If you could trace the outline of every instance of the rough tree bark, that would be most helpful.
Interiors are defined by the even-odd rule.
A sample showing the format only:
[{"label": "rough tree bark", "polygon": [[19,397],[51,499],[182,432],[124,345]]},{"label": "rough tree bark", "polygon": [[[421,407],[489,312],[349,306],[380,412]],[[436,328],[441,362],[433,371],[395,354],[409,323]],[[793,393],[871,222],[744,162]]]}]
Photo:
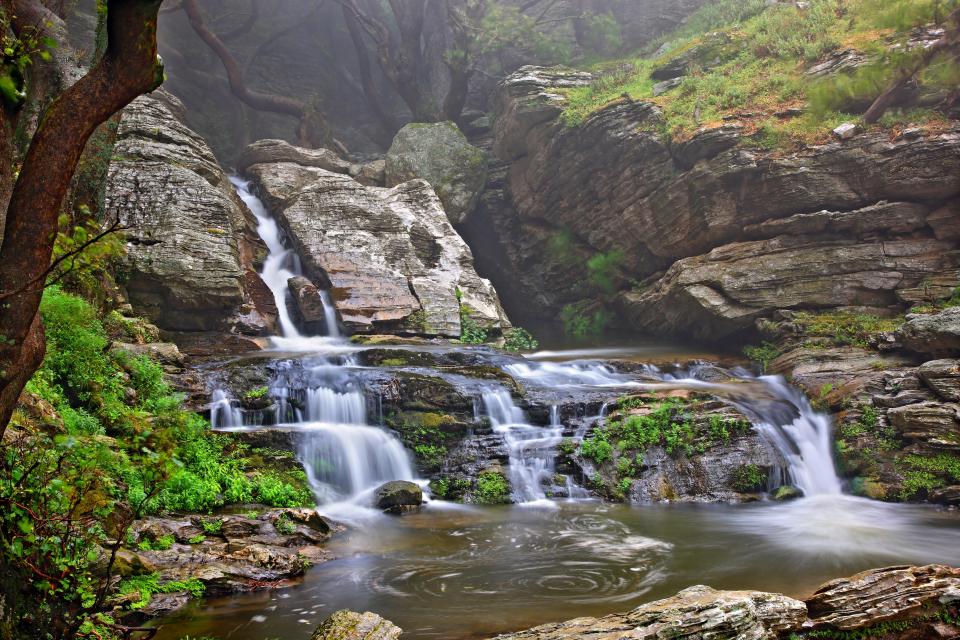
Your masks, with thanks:
[{"label": "rough tree bark", "polygon": [[343,151],[343,146],[334,140],[328,124],[319,109],[298,99],[250,90],[246,85],[240,65],[218,36],[208,28],[196,0],[183,0],[182,6],[195,33],[219,58],[227,75],[229,85],[232,93],[245,104],[256,110],[284,114],[298,119],[298,145],[312,147],[324,147]]},{"label": "rough tree bark", "polygon": [[44,353],[44,334],[38,312],[46,271],[50,263],[61,204],[86,143],[97,127],[140,95],[156,88],[163,80],[162,66],[158,60],[156,38],[157,16],[162,0],[107,0],[107,45],[103,56],[88,72],[53,101],[47,109],[31,141],[11,195],[0,253],[0,424],[0,438],[4,432],[23,387],[42,361]]}]

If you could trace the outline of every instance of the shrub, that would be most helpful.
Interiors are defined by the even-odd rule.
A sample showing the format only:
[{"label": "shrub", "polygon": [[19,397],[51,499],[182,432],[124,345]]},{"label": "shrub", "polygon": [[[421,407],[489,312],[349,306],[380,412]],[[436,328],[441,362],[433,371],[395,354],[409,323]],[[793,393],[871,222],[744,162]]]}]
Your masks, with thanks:
[{"label": "shrub", "polygon": [[602,429],[596,429],[591,437],[584,439],[580,446],[580,453],[583,457],[592,460],[597,464],[601,464],[611,459],[613,451],[613,447],[608,440],[608,435],[606,431]]},{"label": "shrub", "polygon": [[766,485],[767,476],[760,467],[754,464],[746,464],[738,467],[733,471],[730,481],[730,486],[735,490],[739,492],[746,493],[755,492],[760,490]]},{"label": "shrub", "polygon": [[623,252],[619,250],[613,250],[605,253],[600,253],[593,256],[587,261],[587,269],[589,281],[606,293],[612,293],[617,289],[618,275],[623,259]]},{"label": "shrub", "polygon": [[565,335],[579,339],[601,336],[605,331],[607,326],[612,320],[611,313],[601,308],[590,311],[585,310],[582,304],[568,304],[561,310],[561,321]]},{"label": "shrub", "polygon": [[473,501],[478,504],[500,504],[509,502],[509,486],[507,481],[503,474],[497,471],[486,471],[479,475],[476,482],[476,487],[473,493]]},{"label": "shrub", "polygon": [[518,327],[514,327],[504,332],[505,343],[504,348],[509,351],[519,352],[520,351],[535,351],[539,346],[539,342],[525,329]]}]

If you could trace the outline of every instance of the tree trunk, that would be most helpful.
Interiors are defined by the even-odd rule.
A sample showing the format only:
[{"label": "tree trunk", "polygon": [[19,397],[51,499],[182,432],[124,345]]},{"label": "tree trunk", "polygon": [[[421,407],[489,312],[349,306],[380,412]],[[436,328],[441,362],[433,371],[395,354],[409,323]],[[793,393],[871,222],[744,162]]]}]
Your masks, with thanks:
[{"label": "tree trunk", "polygon": [[3,242],[0,246],[0,335],[4,339],[0,348],[0,438],[6,428],[23,386],[42,361],[44,351],[43,332],[38,312],[46,271],[50,264],[60,207],[87,141],[99,125],[140,95],[154,89],[162,82],[163,71],[156,52],[157,16],[162,0],[107,0],[107,46],[103,56],[90,71],[55,99],[46,111],[28,149],[8,207]]},{"label": "tree trunk", "polygon": [[182,6],[194,31],[220,59],[226,73],[231,92],[239,99],[253,109],[289,115],[298,119],[298,144],[305,146],[335,148],[335,144],[330,130],[320,110],[302,101],[293,98],[249,90],[239,65],[236,60],[217,35],[212,32],[206,25],[196,0],[182,0]]},{"label": "tree trunk", "polygon": [[348,7],[342,5],[342,14],[357,56],[358,66],[363,93],[369,107],[379,122],[386,135],[391,138],[398,130],[397,123],[393,115],[384,110],[380,102],[379,95],[373,79],[369,56],[360,26],[357,21],[356,17]]}]

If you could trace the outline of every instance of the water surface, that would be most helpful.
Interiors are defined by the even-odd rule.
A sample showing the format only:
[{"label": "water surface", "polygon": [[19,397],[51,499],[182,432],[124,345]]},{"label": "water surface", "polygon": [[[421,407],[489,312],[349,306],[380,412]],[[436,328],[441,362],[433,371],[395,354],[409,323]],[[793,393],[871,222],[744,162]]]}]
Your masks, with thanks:
[{"label": "water surface", "polygon": [[803,597],[827,580],[870,568],[902,563],[960,563],[960,515],[926,506],[892,505],[844,496],[824,496],[784,504],[624,506],[590,502],[559,502],[549,509],[526,506],[468,507],[432,503],[422,513],[399,518],[369,514],[327,546],[339,558],[310,569],[301,584],[281,589],[208,600],[194,605],[169,620],[157,639],[166,640],[207,635],[230,640],[307,640],[318,623],[333,611],[344,608],[375,611],[404,628],[404,639],[473,639],[574,617],[623,611],[695,584],[705,584],[721,589],[759,589]]}]

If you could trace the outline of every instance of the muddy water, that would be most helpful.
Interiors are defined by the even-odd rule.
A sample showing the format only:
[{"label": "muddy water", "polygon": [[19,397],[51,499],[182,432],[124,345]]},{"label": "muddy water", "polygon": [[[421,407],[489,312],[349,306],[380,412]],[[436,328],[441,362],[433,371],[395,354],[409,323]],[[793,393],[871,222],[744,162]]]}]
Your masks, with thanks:
[{"label": "muddy water", "polygon": [[308,639],[316,625],[332,612],[342,608],[375,611],[404,628],[404,638],[472,639],[573,617],[623,611],[694,584],[707,584],[717,588],[770,590],[803,597],[824,581],[869,568],[900,563],[960,562],[960,514],[919,506],[891,505],[843,496],[828,496],[784,504],[623,506],[596,502],[558,503],[553,508],[513,507],[465,507],[433,503],[420,514],[399,518],[371,515],[331,542],[329,548],[338,559],[311,568],[300,584],[286,588],[198,602],[165,623],[158,640],[211,636],[225,640]]}]

